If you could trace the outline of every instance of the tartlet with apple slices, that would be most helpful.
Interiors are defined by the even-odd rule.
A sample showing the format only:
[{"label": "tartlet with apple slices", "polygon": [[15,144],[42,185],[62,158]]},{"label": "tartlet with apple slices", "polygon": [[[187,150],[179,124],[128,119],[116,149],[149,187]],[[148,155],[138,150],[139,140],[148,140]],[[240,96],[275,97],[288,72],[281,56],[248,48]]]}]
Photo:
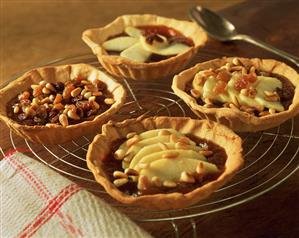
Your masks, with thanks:
[{"label": "tartlet with apple slices", "polygon": [[109,122],[103,126],[102,133],[96,136],[88,148],[87,157],[87,164],[96,179],[112,197],[123,203],[150,209],[164,210],[182,208],[194,204],[207,197],[230,180],[243,165],[241,138],[226,127],[211,121],[177,117],[154,117],[144,118],[140,117],[119,122]]},{"label": "tartlet with apple slices", "polygon": [[119,77],[131,78],[137,80],[146,80],[162,78],[175,73],[184,68],[196,53],[198,49],[204,45],[207,40],[207,35],[196,23],[147,14],[145,15],[128,15],[120,16],[111,23],[101,28],[89,29],[83,32],[82,38],[86,44],[90,47],[104,68],[110,73]]},{"label": "tartlet with apple slices", "polygon": [[230,58],[222,58],[200,63],[191,68],[184,71],[174,77],[172,87],[174,91],[192,110],[196,114],[201,118],[205,118],[219,122],[231,128],[236,131],[247,132],[263,130],[278,126],[285,121],[295,116],[299,111],[299,75],[293,68],[281,62],[274,60],[253,58],[255,59],[232,57]]},{"label": "tartlet with apple slices", "polygon": [[120,108],[125,101],[126,93],[122,85],[109,76],[95,68],[86,64],[76,64],[72,65],[52,66],[33,69],[10,83],[0,91],[0,119],[4,121],[14,132],[24,138],[37,143],[50,144],[54,144],[63,143],[72,139],[98,131],[104,123],[108,121]]}]

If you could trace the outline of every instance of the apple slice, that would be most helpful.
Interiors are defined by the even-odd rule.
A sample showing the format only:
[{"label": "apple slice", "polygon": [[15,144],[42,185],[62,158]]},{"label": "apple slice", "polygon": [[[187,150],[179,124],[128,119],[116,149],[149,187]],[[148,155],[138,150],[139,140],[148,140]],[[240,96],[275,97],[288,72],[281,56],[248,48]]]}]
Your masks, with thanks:
[{"label": "apple slice", "polygon": [[[151,53],[148,51],[144,50],[144,49],[139,42],[137,43],[136,43],[130,47],[126,49],[120,53],[120,56],[124,57],[137,62],[142,62],[140,63],[146,62],[149,57],[150,57]],[[136,39],[135,37],[134,39]]]},{"label": "apple slice", "polygon": [[112,51],[119,51],[119,52],[124,50],[132,46],[137,43],[138,40],[139,39],[128,36],[124,36],[120,37],[117,37],[110,40],[104,42],[103,45],[102,45],[105,50]]},{"label": "apple slice", "polygon": [[129,26],[125,28],[125,31],[129,36],[137,38],[141,36],[142,34],[141,30],[138,29],[134,27]]},{"label": "apple slice", "polygon": [[192,158],[198,160],[206,161],[206,158],[201,154],[195,151],[191,150],[178,150],[174,149],[172,150],[167,150],[155,152],[153,152],[144,156],[145,157],[139,157],[139,159],[134,160],[134,163],[131,162],[129,167],[131,168],[138,169],[138,163],[147,164],[149,164],[156,160],[162,159],[164,155],[178,153],[178,156],[175,158],[170,158],[170,160],[179,160],[183,158]]},{"label": "apple slice", "polygon": [[168,180],[176,182],[178,182],[180,178],[182,172],[186,172],[191,174],[196,172],[196,168],[200,162],[203,166],[203,170],[205,174],[212,174],[219,173],[219,170],[216,165],[206,162],[190,158],[181,158],[179,159],[160,159],[155,161],[151,163],[149,167],[141,170],[139,175],[143,175],[145,176],[150,180],[155,176],[159,178],[162,181]]}]

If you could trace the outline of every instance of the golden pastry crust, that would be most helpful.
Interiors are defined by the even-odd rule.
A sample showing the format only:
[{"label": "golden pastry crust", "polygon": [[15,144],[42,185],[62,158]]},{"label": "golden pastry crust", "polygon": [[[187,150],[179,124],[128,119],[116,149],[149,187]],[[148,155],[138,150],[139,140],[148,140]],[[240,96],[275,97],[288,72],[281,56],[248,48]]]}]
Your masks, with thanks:
[{"label": "golden pastry crust", "polygon": [[[214,191],[228,182],[243,165],[241,139],[233,132],[225,126],[206,120],[194,120],[189,118],[177,117],[153,117],[142,119],[143,118],[130,119],[117,123],[110,122],[103,126],[102,133],[96,136],[88,148],[87,157],[87,163],[88,167],[93,173],[97,182],[99,182],[112,197],[123,203],[153,209],[164,210],[182,208],[194,204],[207,197]],[[111,152],[112,144],[119,139],[125,138],[128,133],[133,132],[139,133],[157,128],[172,128],[184,134],[191,134],[197,137],[209,140],[222,147],[227,154],[227,158],[224,171],[217,179],[207,183],[188,193],[184,194],[178,192],[166,194],[143,195],[137,197],[124,194],[107,178],[102,166],[105,161],[109,157],[107,155]]]},{"label": "golden pastry crust", "polygon": [[270,59],[263,59],[255,58],[251,59],[245,58],[237,58],[242,64],[249,67],[252,66],[261,71],[272,73],[285,77],[293,84],[295,88],[293,100],[288,109],[282,112],[267,115],[262,117],[258,117],[245,112],[243,112],[237,109],[227,108],[208,108],[197,104],[196,99],[190,95],[185,91],[188,83],[192,81],[197,72],[209,69],[217,69],[226,64],[227,63],[231,63],[235,57],[227,58],[225,57],[220,59],[216,59],[195,65],[195,66],[182,72],[174,77],[172,85],[172,88],[176,95],[183,99],[185,102],[199,118],[207,119],[219,122],[229,127],[235,131],[244,132],[248,132],[259,131],[275,127],[287,120],[295,116],[299,111],[299,76],[296,71],[284,63]]},{"label": "golden pastry crust", "polygon": [[[22,76],[8,84],[7,86],[0,90],[0,119],[4,121],[15,133],[24,138],[37,143],[50,144],[56,144],[65,142],[96,131],[100,129],[102,125],[108,121],[112,115],[118,111],[125,101],[126,93],[122,85],[118,83],[113,79],[90,65],[82,64],[76,64],[72,65],[66,65],[40,68],[34,69],[26,73]],[[36,84],[43,80],[47,82],[64,82],[78,76],[87,77],[92,74],[107,85],[107,90],[112,93],[115,100],[115,103],[107,110],[101,114],[97,115],[93,120],[70,125],[64,127],[58,124],[53,124],[45,126],[38,125],[32,126],[26,125],[22,125],[10,118],[7,113],[7,104],[21,92],[28,89],[32,84]]]},{"label": "golden pastry crust", "polygon": [[[120,16],[111,23],[101,28],[89,29],[83,32],[82,39],[92,50],[104,68],[110,73],[116,76],[130,78],[137,80],[148,80],[161,78],[175,73],[184,68],[197,52],[197,50],[205,44],[207,40],[207,35],[195,22],[184,21],[147,14],[145,15],[128,15]],[[148,63],[140,63],[118,56],[108,55],[101,45],[110,37],[120,34],[124,32],[125,27],[130,26],[141,26],[144,25],[164,25],[175,29],[182,33],[183,35],[192,39],[195,45],[185,52],[158,62]]]}]

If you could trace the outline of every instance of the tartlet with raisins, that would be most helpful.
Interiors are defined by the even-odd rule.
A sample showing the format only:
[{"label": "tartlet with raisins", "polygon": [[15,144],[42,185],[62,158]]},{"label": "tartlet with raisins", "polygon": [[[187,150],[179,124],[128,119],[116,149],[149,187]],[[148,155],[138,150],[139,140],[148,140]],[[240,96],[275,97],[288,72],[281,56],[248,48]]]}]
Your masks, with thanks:
[{"label": "tartlet with raisins", "polygon": [[111,77],[91,66],[84,64],[76,64],[72,65],[67,65],[37,68],[30,71],[10,83],[0,91],[0,118],[13,130],[19,135],[36,143],[51,144],[63,143],[72,139],[98,131],[104,123],[108,121],[113,114],[117,112],[125,101],[126,94],[124,88]]},{"label": "tartlet with raisins", "polygon": [[205,118],[219,122],[231,128],[236,131],[259,131],[275,127],[299,113],[299,75],[295,70],[283,63],[275,60],[267,59],[253,59],[232,57],[228,58],[217,59],[201,63],[176,75],[173,80],[172,88],[177,95],[184,100],[193,111],[197,115],[201,118]]},{"label": "tartlet with raisins", "polygon": [[90,47],[104,68],[110,73],[119,77],[131,78],[137,80],[145,80],[162,78],[175,73],[184,68],[191,59],[197,52],[198,49],[204,45],[207,40],[207,35],[195,22],[184,21],[147,14],[145,15],[128,15],[120,16],[111,23],[101,28],[89,29],[83,32],[82,38],[86,44]]},{"label": "tartlet with raisins", "polygon": [[202,120],[196,120],[180,117],[157,117],[141,118],[129,119],[122,122],[109,122],[103,126],[102,133],[96,136],[88,148],[87,157],[87,165],[94,175],[96,181],[100,183],[111,196],[123,203],[150,209],[164,210],[182,208],[192,205],[209,196],[214,191],[229,181],[243,165],[241,138],[228,128],[212,121]]}]

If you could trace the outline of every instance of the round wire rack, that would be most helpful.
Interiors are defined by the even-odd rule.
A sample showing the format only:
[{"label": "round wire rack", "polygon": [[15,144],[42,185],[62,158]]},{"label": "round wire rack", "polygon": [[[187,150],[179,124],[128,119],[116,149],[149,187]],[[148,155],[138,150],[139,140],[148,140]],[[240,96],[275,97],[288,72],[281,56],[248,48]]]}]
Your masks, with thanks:
[{"label": "round wire rack", "polygon": [[[170,221],[177,237],[178,229],[175,220],[189,219],[193,232],[193,236],[196,237],[196,224],[193,219],[198,216],[224,210],[251,200],[269,191],[284,181],[299,168],[299,125],[298,118],[289,120],[280,126],[269,130],[255,133],[239,133],[243,140],[244,156],[246,163],[230,183],[216,191],[210,198],[190,207],[183,209],[160,211],[150,211],[122,204],[111,198],[99,184],[95,182],[92,174],[86,166],[85,156],[89,145],[93,139],[93,135],[85,136],[67,143],[52,146],[35,144],[16,136],[11,130],[4,131],[3,136],[7,137],[12,148],[25,148],[31,151],[35,158],[89,190],[126,214],[134,220],[139,222]],[[126,80],[122,79],[121,81],[127,89],[128,94],[125,106],[111,119],[120,120],[137,116],[145,113],[150,116],[158,115],[171,116],[183,116],[196,117],[181,99],[174,94],[170,87],[172,81],[149,82]],[[43,65],[54,65],[76,63],[87,63],[100,68],[98,61],[93,55],[87,54],[56,60]],[[198,62],[221,56],[218,52],[202,51],[196,60]],[[4,156],[6,152],[0,145],[0,150]]]}]

